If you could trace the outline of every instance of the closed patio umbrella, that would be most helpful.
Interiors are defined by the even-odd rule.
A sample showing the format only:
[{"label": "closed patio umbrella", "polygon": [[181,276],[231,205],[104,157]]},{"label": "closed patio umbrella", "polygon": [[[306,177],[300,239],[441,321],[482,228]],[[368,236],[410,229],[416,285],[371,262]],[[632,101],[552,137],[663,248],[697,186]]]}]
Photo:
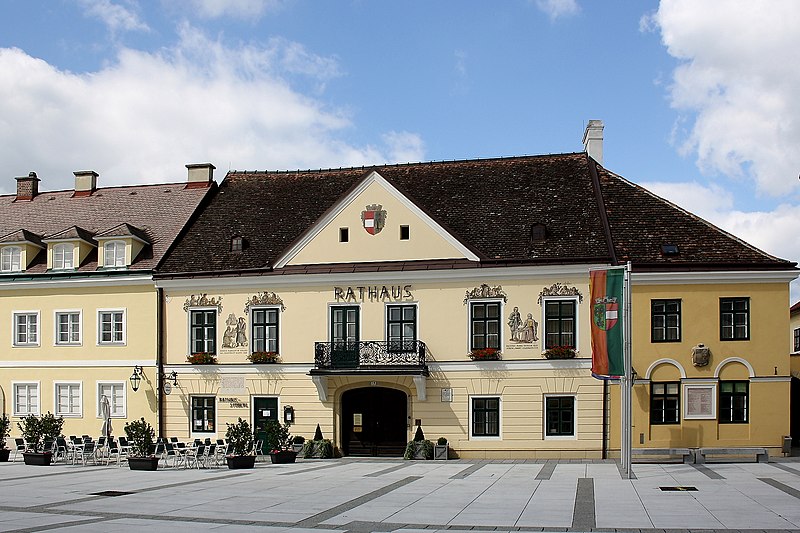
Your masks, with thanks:
[{"label": "closed patio umbrella", "polygon": [[103,418],[103,423],[101,431],[103,436],[110,439],[112,432],[111,413],[111,409],[110,404],[108,398],[102,394],[100,407],[101,415],[102,420]]}]

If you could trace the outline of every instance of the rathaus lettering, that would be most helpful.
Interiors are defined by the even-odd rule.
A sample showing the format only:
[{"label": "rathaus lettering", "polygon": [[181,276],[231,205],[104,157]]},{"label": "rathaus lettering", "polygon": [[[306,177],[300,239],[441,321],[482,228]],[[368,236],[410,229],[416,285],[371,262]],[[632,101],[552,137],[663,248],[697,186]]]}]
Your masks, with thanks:
[{"label": "rathaus lettering", "polygon": [[344,302],[368,301],[372,302],[377,301],[406,301],[414,299],[411,290],[412,286],[408,285],[402,286],[398,285],[384,286],[367,286],[345,287],[334,287],[334,297],[337,302],[346,301]]}]

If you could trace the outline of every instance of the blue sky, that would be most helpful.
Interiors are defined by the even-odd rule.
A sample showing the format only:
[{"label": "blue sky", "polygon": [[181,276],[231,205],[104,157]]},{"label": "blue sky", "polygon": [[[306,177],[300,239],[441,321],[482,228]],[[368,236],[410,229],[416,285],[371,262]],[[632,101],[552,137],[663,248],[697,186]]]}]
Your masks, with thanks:
[{"label": "blue sky", "polygon": [[[6,173],[0,189],[11,193],[14,177],[37,171],[45,189],[72,188],[73,170],[96,169],[102,185],[183,180],[185,163],[209,161],[217,165],[220,179],[228,169],[286,169],[582,151],[581,137],[587,119],[605,122],[604,165],[777,256],[800,261],[800,106],[795,95],[800,79],[792,53],[800,47],[796,23],[800,18],[800,3],[790,0],[697,2],[693,0],[638,1],[526,0],[486,1],[158,0],[4,0],[0,7],[0,153]],[[800,284],[793,284],[792,302],[800,298]]]}]

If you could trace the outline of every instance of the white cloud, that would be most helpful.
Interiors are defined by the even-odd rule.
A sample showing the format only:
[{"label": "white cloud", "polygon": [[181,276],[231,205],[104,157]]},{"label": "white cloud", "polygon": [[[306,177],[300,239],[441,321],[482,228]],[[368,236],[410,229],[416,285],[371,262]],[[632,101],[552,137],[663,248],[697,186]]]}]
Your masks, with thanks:
[{"label": "white cloud", "polygon": [[102,21],[113,35],[122,30],[127,31],[149,31],[148,25],[142,21],[133,9],[129,9],[121,5],[112,3],[110,0],[79,0],[79,4],[84,8],[86,15],[94,17]]},{"label": "white cloud", "polygon": [[11,193],[16,186],[12,178],[37,170],[43,191],[74,187],[72,171],[90,169],[100,172],[100,185],[181,181],[185,179],[184,164],[211,161],[223,172],[229,169],[288,169],[370,164],[424,159],[422,141],[412,133],[388,133],[383,148],[353,146],[341,140],[352,125],[350,117],[293,88],[306,80],[320,84],[339,72],[334,59],[318,57],[294,43],[274,39],[264,46],[244,45],[230,47],[209,38],[195,28],[183,26],[176,46],[153,54],[122,47],[113,63],[95,72],[80,74],[63,71],[18,49],[0,48],[0,70],[5,76],[0,88],[0,157],[10,175],[0,180],[0,188]]},{"label": "white cloud", "polygon": [[[695,0],[662,0],[658,11],[652,18],[660,29],[663,41],[669,53],[682,62],[674,72],[670,95],[672,107],[689,115],[689,131],[681,139],[681,150],[696,154],[699,166],[704,172],[719,173],[736,178],[754,180],[759,192],[777,196],[799,190],[800,154],[800,100],[796,96],[800,80],[800,69],[794,68],[800,37],[795,24],[800,18],[800,3],[795,0],[731,0],[723,2],[699,2]],[[647,28],[651,20],[645,16],[639,27]]]},{"label": "white cloud", "polygon": [[[640,184],[654,193],[707,220],[713,224],[766,252],[778,257],[792,261],[800,262],[800,234],[797,230],[800,226],[800,205],[782,204],[771,211],[744,211],[733,209],[733,195],[720,186],[713,184],[706,187],[696,182],[688,183],[650,182]],[[796,302],[800,297],[800,280],[795,280],[791,287],[791,302]]]},{"label": "white cloud", "polygon": [[228,16],[241,19],[260,18],[268,8],[274,8],[280,5],[280,0],[191,0],[191,4],[195,12],[204,18],[219,18],[224,16]]},{"label": "white cloud", "polygon": [[539,9],[550,17],[551,21],[561,17],[575,15],[581,10],[575,0],[536,0],[536,4]]}]

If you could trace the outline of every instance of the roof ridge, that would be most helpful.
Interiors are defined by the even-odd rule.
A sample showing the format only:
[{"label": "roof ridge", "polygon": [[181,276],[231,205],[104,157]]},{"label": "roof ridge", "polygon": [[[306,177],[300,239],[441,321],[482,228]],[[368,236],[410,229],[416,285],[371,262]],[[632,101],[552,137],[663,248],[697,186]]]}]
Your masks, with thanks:
[{"label": "roof ridge", "polygon": [[[157,183],[139,184],[117,185],[96,188],[93,192],[93,195],[98,192],[116,189],[139,188],[169,186],[184,186],[188,182],[182,181],[180,182]],[[75,189],[60,189],[56,190],[40,190],[36,196],[39,197],[48,194],[53,194],[74,193]],[[16,197],[16,193],[9,193],[5,194],[0,194],[0,198],[11,197]]]}]

